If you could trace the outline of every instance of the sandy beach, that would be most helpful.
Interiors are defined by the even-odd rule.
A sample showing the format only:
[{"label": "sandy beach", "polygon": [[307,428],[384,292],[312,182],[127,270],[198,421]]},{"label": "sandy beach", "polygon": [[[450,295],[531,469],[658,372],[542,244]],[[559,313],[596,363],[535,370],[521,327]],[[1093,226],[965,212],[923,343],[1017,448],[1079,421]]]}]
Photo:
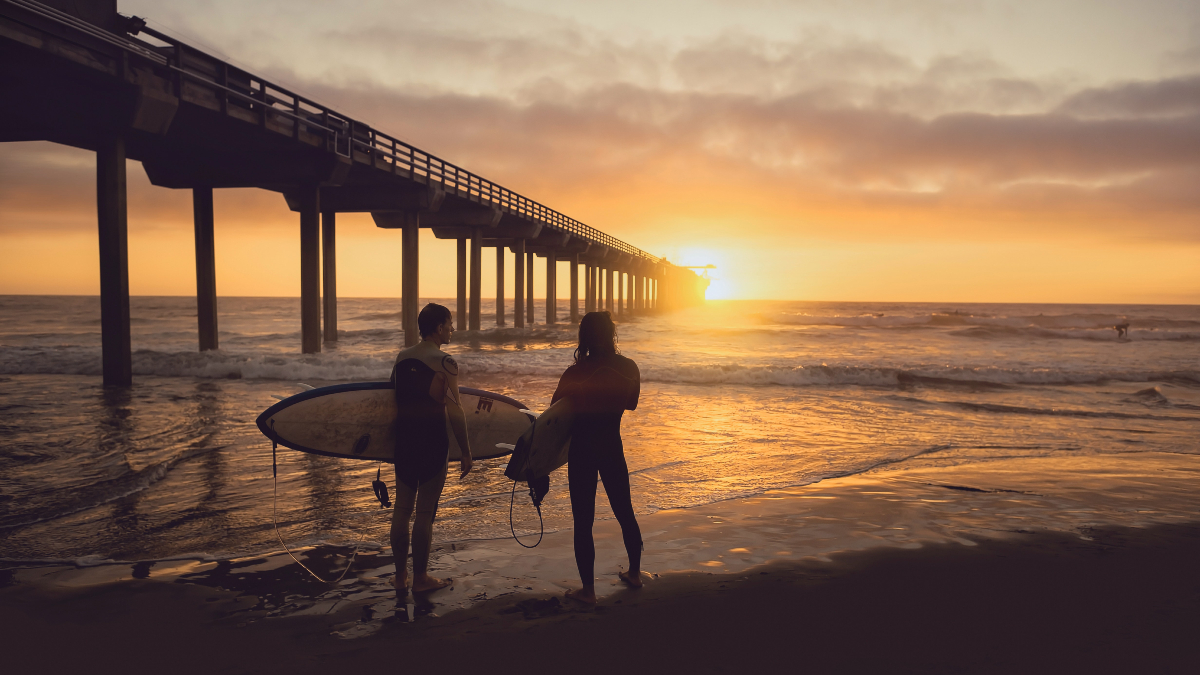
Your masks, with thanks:
[{"label": "sandy beach", "polygon": [[[1200,463],[1147,455],[1076,458],[1075,472],[1060,458],[1028,458],[961,467],[916,467],[849,477],[688,509],[667,510],[644,517],[646,587],[628,590],[615,579],[623,558],[614,521],[596,524],[599,606],[590,609],[561,599],[562,590],[576,584],[569,531],[549,532],[539,547],[525,551],[510,539],[447,544],[434,552],[433,573],[455,578],[453,588],[397,603],[388,586],[394,567],[389,550],[362,550],[340,584],[319,584],[283,554],[240,560],[29,567],[4,571],[0,602],[14,672],[99,668],[124,672],[311,672],[367,666],[473,667],[511,671],[570,663],[577,672],[722,672],[765,667],[844,672],[1195,672],[1200,660],[1189,639],[1200,625],[1200,582],[1193,572],[1200,555],[1200,497],[1193,489]],[[312,547],[299,553],[307,565],[332,577],[344,567],[350,550]],[[1146,494],[1155,494],[1154,508],[1143,508]]]}]

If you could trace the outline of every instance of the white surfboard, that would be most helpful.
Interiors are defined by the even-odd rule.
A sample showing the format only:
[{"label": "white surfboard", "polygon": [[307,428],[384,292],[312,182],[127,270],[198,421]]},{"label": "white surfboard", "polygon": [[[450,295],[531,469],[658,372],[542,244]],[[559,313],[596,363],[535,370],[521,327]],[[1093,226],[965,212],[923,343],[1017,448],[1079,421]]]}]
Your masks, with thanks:
[{"label": "white surfboard", "polygon": [[[396,428],[397,410],[392,385],[388,382],[370,382],[315,388],[287,398],[267,409],[257,419],[257,426],[267,437],[285,447],[309,453],[363,460],[393,462],[396,434],[404,431]],[[474,460],[507,455],[523,432],[528,429],[535,418],[522,403],[502,395],[466,387],[459,387],[460,397],[466,417],[468,437]],[[450,461],[461,460],[461,451],[452,431],[448,428]]]},{"label": "white surfboard", "polygon": [[544,477],[567,463],[569,454],[573,410],[569,400],[564,398],[556,402],[538,416],[536,420],[521,436],[517,443],[505,473],[511,480],[528,481]]}]

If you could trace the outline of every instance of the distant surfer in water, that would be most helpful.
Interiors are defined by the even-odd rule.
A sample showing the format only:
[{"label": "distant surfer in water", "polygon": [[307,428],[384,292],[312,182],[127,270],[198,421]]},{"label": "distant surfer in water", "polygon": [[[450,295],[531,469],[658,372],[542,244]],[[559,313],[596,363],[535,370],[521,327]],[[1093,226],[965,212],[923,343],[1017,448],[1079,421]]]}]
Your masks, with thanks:
[{"label": "distant surfer in water", "polygon": [[1129,322],[1126,321],[1113,326],[1117,333],[1117,338],[1120,339],[1128,337]]},{"label": "distant surfer in water", "polygon": [[428,592],[449,586],[450,580],[431,577],[427,570],[432,541],[432,524],[440,496],[447,476],[449,440],[446,430],[447,417],[462,453],[461,476],[465,477],[471,470],[473,463],[466,430],[465,415],[460,403],[457,378],[458,368],[454,359],[439,348],[450,342],[454,329],[450,309],[431,302],[422,309],[416,321],[423,341],[399,352],[391,376],[398,409],[395,455],[396,497],[391,529],[391,542],[397,570],[392,583],[399,594],[406,594],[408,586],[407,553],[409,546],[409,521],[415,516],[412,527],[413,592]]},{"label": "distant surfer in water", "polygon": [[620,579],[635,589],[642,586],[640,567],[642,540],[631,502],[630,484],[620,431],[623,411],[636,409],[640,392],[640,373],[635,362],[619,354],[616,344],[616,329],[608,311],[586,313],[579,325],[579,347],[574,351],[574,363],[562,375],[552,401],[569,398],[574,412],[568,461],[568,479],[574,525],[574,551],[583,588],[566,592],[567,597],[589,604],[595,604],[594,573],[595,549],[592,535],[598,474],[603,483],[610,505],[620,525],[629,560],[629,569],[619,574]]}]

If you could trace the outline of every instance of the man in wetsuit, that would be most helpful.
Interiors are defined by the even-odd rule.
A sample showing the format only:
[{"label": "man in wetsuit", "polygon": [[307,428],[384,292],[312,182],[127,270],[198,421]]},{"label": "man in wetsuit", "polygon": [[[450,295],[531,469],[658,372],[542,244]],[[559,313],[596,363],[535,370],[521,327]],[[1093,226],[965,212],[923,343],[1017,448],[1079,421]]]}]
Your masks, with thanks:
[{"label": "man in wetsuit", "polygon": [[620,526],[629,561],[629,570],[619,573],[619,578],[633,588],[642,587],[640,567],[642,540],[631,502],[630,484],[620,431],[623,411],[636,409],[640,393],[640,372],[634,361],[617,353],[615,326],[608,311],[588,313],[581,321],[574,363],[562,375],[552,401],[569,398],[574,412],[568,461],[568,479],[574,526],[574,551],[583,589],[567,591],[567,597],[589,604],[595,604],[594,575],[595,550],[592,532],[595,510],[597,475],[601,479],[613,512]]},{"label": "man in wetsuit", "polygon": [[396,497],[391,529],[391,542],[397,569],[393,584],[398,593],[406,594],[408,585],[407,554],[409,547],[408,524],[416,512],[412,527],[413,592],[428,592],[449,586],[450,580],[431,577],[427,570],[432,541],[432,523],[447,474],[449,440],[446,431],[447,417],[462,453],[460,479],[471,471],[473,463],[466,430],[465,416],[460,403],[457,379],[458,368],[454,359],[439,348],[450,342],[454,331],[452,316],[448,308],[430,302],[417,316],[422,342],[399,352],[391,376],[398,408],[395,455]]}]

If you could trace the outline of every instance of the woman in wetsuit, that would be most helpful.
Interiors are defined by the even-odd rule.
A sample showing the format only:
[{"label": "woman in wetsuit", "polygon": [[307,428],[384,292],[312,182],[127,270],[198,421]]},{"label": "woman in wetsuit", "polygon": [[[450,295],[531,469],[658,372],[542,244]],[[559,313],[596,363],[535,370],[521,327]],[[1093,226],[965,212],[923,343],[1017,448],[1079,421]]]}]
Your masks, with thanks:
[{"label": "woman in wetsuit", "polygon": [[563,373],[552,400],[570,399],[574,412],[568,461],[568,479],[574,525],[574,551],[583,589],[567,591],[567,597],[591,604],[595,604],[594,575],[595,550],[592,535],[598,475],[602,481],[612,509],[620,525],[629,561],[629,570],[618,574],[622,581],[635,588],[641,588],[640,560],[642,547],[640,531],[632,506],[628,470],[623,451],[620,428],[623,411],[636,409],[640,391],[640,374],[635,362],[619,354],[616,345],[616,330],[608,311],[588,313],[582,320],[579,329],[579,345],[574,354],[574,363]]},{"label": "woman in wetsuit", "polygon": [[465,416],[460,404],[457,379],[458,367],[453,358],[441,350],[441,346],[450,342],[453,331],[452,315],[447,307],[431,303],[423,308],[417,319],[422,342],[399,352],[391,375],[398,410],[395,454],[396,496],[391,529],[391,543],[397,571],[392,583],[399,594],[408,594],[407,554],[409,547],[409,522],[415,516],[412,527],[413,592],[428,592],[449,586],[450,580],[431,577],[427,570],[432,541],[432,522],[446,478],[449,440],[446,430],[447,419],[462,451],[461,476],[465,477],[471,470],[473,463],[465,426]]}]

